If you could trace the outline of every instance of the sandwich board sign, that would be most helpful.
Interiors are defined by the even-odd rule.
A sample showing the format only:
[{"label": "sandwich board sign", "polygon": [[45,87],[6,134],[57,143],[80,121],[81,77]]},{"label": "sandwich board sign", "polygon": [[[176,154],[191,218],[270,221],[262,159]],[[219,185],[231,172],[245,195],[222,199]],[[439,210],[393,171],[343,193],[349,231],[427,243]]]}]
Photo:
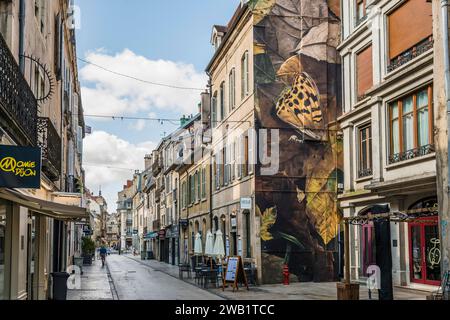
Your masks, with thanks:
[{"label": "sandwich board sign", "polygon": [[245,273],[241,256],[230,256],[227,260],[227,267],[225,271],[225,275],[223,279],[223,292],[227,283],[233,283],[233,293],[235,290],[239,290],[238,284],[244,284],[247,288],[249,290],[248,282]]}]

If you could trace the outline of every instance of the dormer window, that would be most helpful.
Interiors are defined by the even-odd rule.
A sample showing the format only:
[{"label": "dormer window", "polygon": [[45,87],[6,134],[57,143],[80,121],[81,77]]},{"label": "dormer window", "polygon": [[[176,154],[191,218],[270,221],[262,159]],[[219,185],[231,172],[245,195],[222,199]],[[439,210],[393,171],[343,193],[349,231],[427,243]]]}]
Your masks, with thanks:
[{"label": "dormer window", "polygon": [[211,39],[211,43],[215,50],[216,50],[221,46],[224,35],[225,36],[227,29],[227,27],[223,26],[219,26],[217,25],[213,27],[212,35]]}]

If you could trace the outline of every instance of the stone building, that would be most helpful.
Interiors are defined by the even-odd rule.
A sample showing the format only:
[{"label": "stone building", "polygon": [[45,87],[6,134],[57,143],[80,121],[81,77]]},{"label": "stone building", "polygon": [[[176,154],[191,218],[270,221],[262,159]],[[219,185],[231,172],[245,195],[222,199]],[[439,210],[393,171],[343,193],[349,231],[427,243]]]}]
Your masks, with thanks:
[{"label": "stone building", "polygon": [[73,257],[80,255],[80,241],[83,231],[81,226],[73,222],[77,219],[90,219],[85,209],[79,207],[85,206],[83,195],[84,173],[82,167],[82,141],[84,137],[84,123],[76,59],[75,36],[71,15],[72,9],[70,1],[14,0],[0,2],[0,68],[2,72],[0,79],[0,145],[10,145],[26,147],[41,147],[42,172],[39,189],[16,189],[0,187],[0,299],[14,299],[44,300],[53,297],[51,273],[63,271],[73,263]]},{"label": "stone building", "polygon": [[[339,119],[344,137],[344,192],[340,197],[340,204],[346,217],[364,216],[381,206],[386,207],[385,212],[406,214],[423,213],[430,216],[403,223],[390,222],[390,231],[377,241],[373,222],[351,227],[351,275],[353,279],[365,280],[368,266],[379,263],[385,256],[392,265],[392,279],[394,285],[414,287],[434,286],[440,284],[441,274],[439,262],[428,253],[440,249],[436,185],[435,120],[438,111],[433,103],[434,91],[433,59],[434,43],[432,15],[432,4],[428,1],[416,0],[374,1],[342,2],[342,41],[339,47],[342,59],[343,79],[343,114]],[[382,246],[383,238],[391,245]]]}]

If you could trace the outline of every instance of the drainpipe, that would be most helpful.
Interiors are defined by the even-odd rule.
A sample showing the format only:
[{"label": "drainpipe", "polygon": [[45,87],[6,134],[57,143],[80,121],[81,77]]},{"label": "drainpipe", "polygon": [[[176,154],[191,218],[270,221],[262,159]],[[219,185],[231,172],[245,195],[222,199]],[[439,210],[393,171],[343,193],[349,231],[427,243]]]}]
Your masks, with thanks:
[{"label": "drainpipe", "polygon": [[[448,21],[449,23],[448,8],[449,4],[448,0],[441,0],[442,35],[443,37],[443,52],[445,75],[444,79],[445,83],[445,96],[447,104],[447,129],[450,134],[450,72],[449,49],[449,38]],[[441,234],[441,239],[442,243],[441,244],[443,251],[443,255],[441,263],[441,270],[443,276],[448,269],[449,258],[447,254],[450,248],[446,248],[449,242],[446,238],[445,234]],[[447,202],[450,197],[450,140],[448,137],[448,152],[447,167],[448,171],[447,190]],[[447,225],[449,216],[448,207],[446,212],[442,212],[442,215],[440,217],[442,227],[441,232],[442,233],[447,231]]]},{"label": "drainpipe", "polygon": [[24,56],[25,52],[25,29],[26,9],[25,0],[20,0],[19,13],[19,66],[22,73],[23,75],[25,71],[25,60]]},{"label": "drainpipe", "polygon": [[[213,230],[213,206],[212,202],[213,198],[212,193],[213,195],[212,179],[213,169],[214,171],[212,160],[212,159],[213,152],[211,148],[209,166],[210,166],[209,179],[209,202],[210,222],[211,230]],[[209,71],[207,71],[208,78],[209,78],[207,87],[208,87],[210,98],[210,118],[212,115],[212,79],[211,75]],[[210,126],[209,130],[211,130],[211,146],[212,144],[212,132],[213,126],[211,120],[210,122]]]}]

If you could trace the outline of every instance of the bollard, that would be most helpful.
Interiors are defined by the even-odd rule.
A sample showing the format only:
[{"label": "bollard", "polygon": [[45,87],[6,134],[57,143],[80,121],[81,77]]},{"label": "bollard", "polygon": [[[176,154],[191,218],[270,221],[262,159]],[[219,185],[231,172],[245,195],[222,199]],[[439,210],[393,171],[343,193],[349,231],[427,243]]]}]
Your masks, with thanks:
[{"label": "bollard", "polygon": [[287,264],[286,263],[283,267],[283,280],[284,278],[283,283],[284,285],[288,285],[290,284],[289,279],[289,269]]}]

